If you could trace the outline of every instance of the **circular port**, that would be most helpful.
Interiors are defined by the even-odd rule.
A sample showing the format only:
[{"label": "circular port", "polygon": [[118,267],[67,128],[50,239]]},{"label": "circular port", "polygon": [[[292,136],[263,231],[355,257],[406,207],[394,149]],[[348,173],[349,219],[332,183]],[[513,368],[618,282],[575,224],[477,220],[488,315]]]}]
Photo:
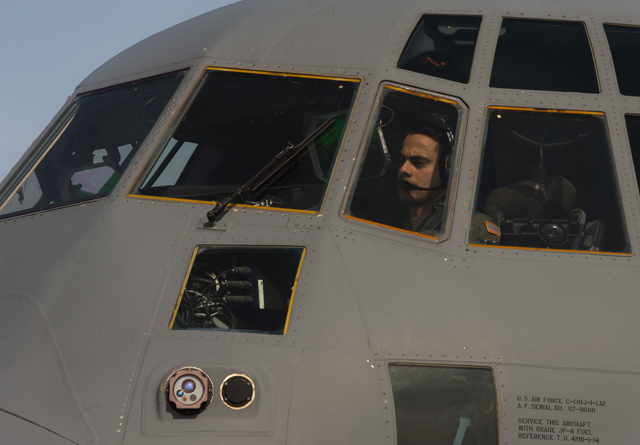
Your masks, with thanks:
[{"label": "circular port", "polygon": [[210,403],[213,397],[213,385],[210,379],[205,372],[198,368],[192,367],[186,367],[174,372],[168,379],[165,385],[165,399],[170,408],[177,413],[183,415],[195,415],[201,413]]},{"label": "circular port", "polygon": [[181,384],[183,390],[187,393],[192,393],[196,388],[196,383],[192,380],[187,378],[183,381],[182,386]]},{"label": "circular port", "polygon": [[230,408],[237,410],[246,408],[252,403],[255,398],[255,387],[252,380],[248,376],[241,374],[233,374],[225,378],[220,388],[220,393],[223,403]]},{"label": "circular port", "polygon": [[[190,406],[200,401],[205,394],[203,381],[193,375],[186,374],[175,381],[174,387],[176,391],[176,395],[185,406]],[[190,397],[185,397],[185,393],[187,394],[191,393]]]}]

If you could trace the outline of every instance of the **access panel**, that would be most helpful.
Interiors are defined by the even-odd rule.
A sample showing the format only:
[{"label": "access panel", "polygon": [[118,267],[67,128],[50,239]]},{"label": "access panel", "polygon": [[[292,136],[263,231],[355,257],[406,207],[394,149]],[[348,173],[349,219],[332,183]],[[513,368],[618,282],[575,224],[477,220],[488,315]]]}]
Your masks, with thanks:
[{"label": "access panel", "polygon": [[271,334],[282,334],[286,333],[296,286],[305,251],[304,247],[249,247],[227,246],[199,246],[194,253],[193,261],[170,324],[171,329],[208,329],[230,330]]}]

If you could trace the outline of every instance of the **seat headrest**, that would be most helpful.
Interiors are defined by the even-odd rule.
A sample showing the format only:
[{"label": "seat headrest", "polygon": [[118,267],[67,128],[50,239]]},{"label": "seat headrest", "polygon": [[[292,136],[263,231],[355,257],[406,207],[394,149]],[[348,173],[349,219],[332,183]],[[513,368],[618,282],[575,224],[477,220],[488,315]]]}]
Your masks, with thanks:
[{"label": "seat headrest", "polygon": [[529,180],[496,189],[490,193],[485,203],[485,212],[500,224],[503,220],[512,219],[565,219],[576,200],[576,190],[572,183],[562,176],[547,176],[542,184],[535,183]]}]

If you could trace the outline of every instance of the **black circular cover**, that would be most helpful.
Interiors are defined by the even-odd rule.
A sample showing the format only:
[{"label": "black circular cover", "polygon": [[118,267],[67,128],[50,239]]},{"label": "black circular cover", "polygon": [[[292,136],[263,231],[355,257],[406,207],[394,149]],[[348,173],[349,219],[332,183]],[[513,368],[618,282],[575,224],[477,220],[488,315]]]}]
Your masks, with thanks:
[{"label": "black circular cover", "polygon": [[228,404],[237,407],[241,407],[249,403],[251,400],[253,388],[249,380],[241,376],[235,376],[228,379],[223,385],[222,392],[223,397]]}]

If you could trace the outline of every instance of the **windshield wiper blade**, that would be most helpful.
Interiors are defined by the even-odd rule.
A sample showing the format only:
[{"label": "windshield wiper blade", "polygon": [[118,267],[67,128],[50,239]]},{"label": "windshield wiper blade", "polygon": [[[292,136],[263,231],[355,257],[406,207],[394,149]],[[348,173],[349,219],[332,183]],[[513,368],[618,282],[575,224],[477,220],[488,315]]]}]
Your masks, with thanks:
[{"label": "windshield wiper blade", "polygon": [[233,194],[218,202],[213,209],[207,212],[207,218],[212,225],[218,217],[232,201],[242,194],[245,189],[257,189],[271,178],[294,158],[309,144],[333,124],[337,120],[332,116],[306,138],[296,146],[290,143],[287,147],[278,154],[263,168],[247,182],[238,188]]}]

